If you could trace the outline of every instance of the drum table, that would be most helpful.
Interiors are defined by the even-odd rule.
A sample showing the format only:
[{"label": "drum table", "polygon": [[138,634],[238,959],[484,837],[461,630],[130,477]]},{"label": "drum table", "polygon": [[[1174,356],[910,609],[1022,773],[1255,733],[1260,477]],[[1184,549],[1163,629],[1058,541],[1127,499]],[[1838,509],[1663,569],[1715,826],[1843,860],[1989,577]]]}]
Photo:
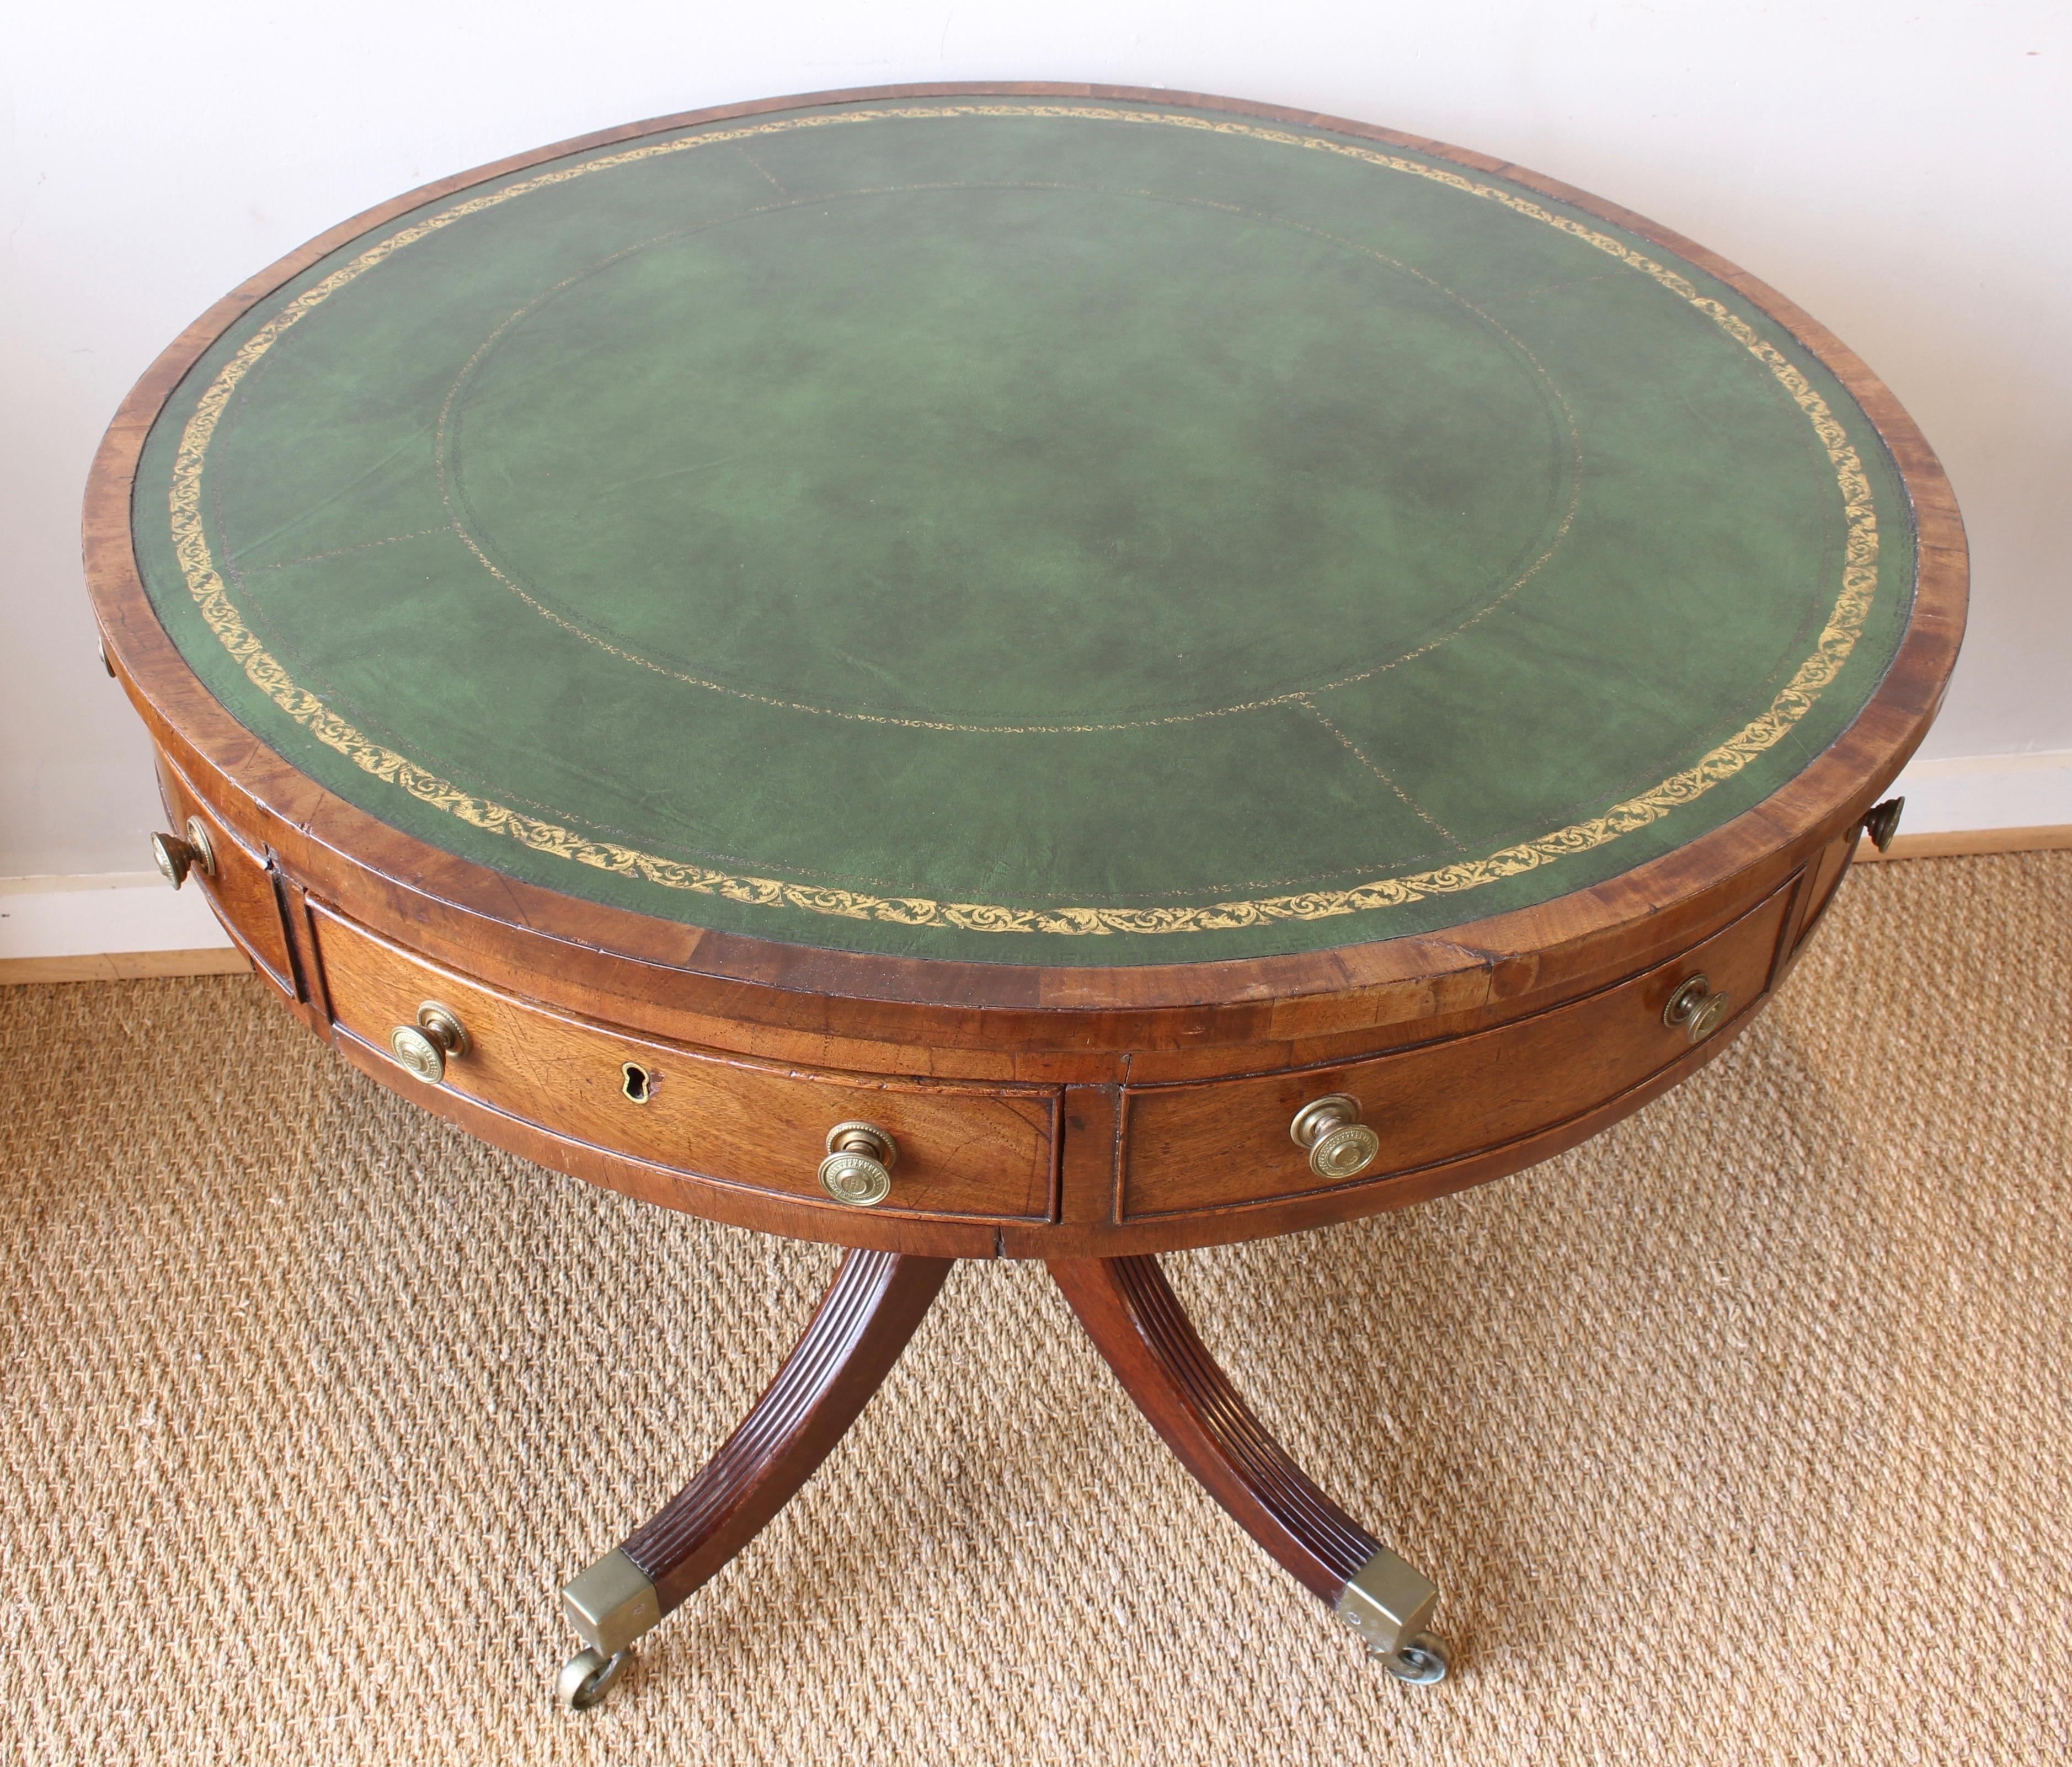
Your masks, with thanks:
[{"label": "drum table", "polygon": [[1889,840],[1898,804],[1879,801],[1936,711],[1961,635],[1967,557],[1948,484],[1913,422],[1853,355],[1766,286],[1658,226],[1515,166],[1380,129],[1244,104],[1128,89],[1021,86],[892,88],[734,106],[610,130],[434,183],[344,224],[257,276],[199,319],[146,373],[109,429],[88,491],[85,559],[109,664],[150,728],[170,824],[157,854],[171,881],[194,881],[282,1002],[379,1080],[502,1148],[667,1208],[849,1248],[820,1307],[755,1409],[685,1489],[564,1592],[582,1649],[561,1675],[565,1700],[594,1703],[649,1629],[741,1548],[811,1474],[884,1379],[958,1258],[1042,1258],[1133,1399],[1227,1511],[1408,1682],[1444,1674],[1432,1584],[1309,1482],[1208,1358],[1155,1255],[1343,1221],[1506,1174],[1574,1144],[1682,1080],[1719,1051],[1778,986],[1837,887],[1862,830]]}]

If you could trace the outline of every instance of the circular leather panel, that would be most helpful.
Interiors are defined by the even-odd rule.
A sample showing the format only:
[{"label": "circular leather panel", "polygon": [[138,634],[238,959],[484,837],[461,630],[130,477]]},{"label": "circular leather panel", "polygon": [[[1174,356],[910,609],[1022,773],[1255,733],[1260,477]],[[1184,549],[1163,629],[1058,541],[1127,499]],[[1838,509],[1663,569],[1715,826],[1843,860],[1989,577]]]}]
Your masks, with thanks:
[{"label": "circular leather panel", "polygon": [[849,951],[1080,966],[1235,960],[1387,939],[1550,901],[1696,840],[1789,782],[1865,705],[1906,628],[1915,565],[1907,500],[1867,418],[1811,352],[1736,291],[1641,237],[1494,175],[1324,129],[1137,102],[987,97],[867,101],[704,125],[574,156],[452,195],[347,244],[251,309],[204,355],[160,414],[138,473],[134,537],[152,602],[191,667],[252,733],[335,793],[421,840],[537,886],[705,927]]}]

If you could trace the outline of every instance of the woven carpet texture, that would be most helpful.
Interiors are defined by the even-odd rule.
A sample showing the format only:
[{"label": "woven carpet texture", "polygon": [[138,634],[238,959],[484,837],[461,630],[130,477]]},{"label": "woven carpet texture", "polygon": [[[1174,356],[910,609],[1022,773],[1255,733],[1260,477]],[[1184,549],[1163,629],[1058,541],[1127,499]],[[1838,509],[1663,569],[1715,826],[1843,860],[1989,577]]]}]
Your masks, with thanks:
[{"label": "woven carpet texture", "polygon": [[1894,863],[1852,876],[1800,968],[1750,1029],[1693,1080],[1582,1149],[1503,1182],[1363,1223],[1165,1260],[1211,1348],[1318,1481],[1437,1582],[1456,1671],[1437,1689],[1399,1686],[1187,1480],[1093,1354],[1039,1266],[964,1264],[858,1427],[763,1536],[644,1642],[634,1672],[589,1715],[557,1712],[549,1683],[569,1650],[557,1589],[668,1496],[738,1421],[808,1316],[837,1254],[661,1213],[483,1148],[361,1077],[240,976],[0,989],[0,1383],[1,1761],[39,1763],[2062,1763],[2072,1758],[2072,853]]}]

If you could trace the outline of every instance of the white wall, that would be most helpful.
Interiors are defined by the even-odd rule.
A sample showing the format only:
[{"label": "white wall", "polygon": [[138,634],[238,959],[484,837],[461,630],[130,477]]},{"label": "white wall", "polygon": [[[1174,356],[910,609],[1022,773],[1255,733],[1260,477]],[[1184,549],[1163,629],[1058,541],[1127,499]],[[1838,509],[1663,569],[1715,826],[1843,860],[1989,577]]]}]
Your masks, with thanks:
[{"label": "white wall", "polygon": [[[768,94],[904,80],[990,77],[1102,80],[1231,93],[1382,122],[1508,156],[1634,208],[1703,241],[1783,289],[1860,351],[1919,419],[1955,481],[1975,544],[1974,623],[1945,715],[1925,753],[1945,758],[2072,750],[2072,10],[2058,0],[859,0],[713,6],[695,0],[360,0],[331,7],[202,1],[59,5],[18,0],[0,23],[0,877],[135,871],[156,814],[142,731],[97,664],[75,535],[80,493],[97,438],[133,380],[187,321],[242,277],[340,218],[417,183],[510,152],[631,118]],[[2015,792],[1969,810],[1963,783],[1987,767],[1945,773],[1935,820],[1944,826],[2060,820]],[[2065,770],[2030,766],[2028,776],[2062,787]]]}]

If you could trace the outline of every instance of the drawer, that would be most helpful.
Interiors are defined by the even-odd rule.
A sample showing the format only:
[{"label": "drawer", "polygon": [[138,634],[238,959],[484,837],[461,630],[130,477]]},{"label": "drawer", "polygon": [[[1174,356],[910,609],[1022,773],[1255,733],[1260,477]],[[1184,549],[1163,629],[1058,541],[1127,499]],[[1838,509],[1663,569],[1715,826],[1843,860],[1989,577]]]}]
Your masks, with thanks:
[{"label": "drawer", "polygon": [[1825,912],[1838,890],[1856,849],[1860,836],[1860,828],[1852,826],[1847,834],[1830,843],[1808,868],[1807,894],[1808,905],[1802,917],[1795,944],[1803,944]]},{"label": "drawer", "polygon": [[205,828],[214,863],[212,873],[205,873],[198,865],[188,873],[187,887],[199,884],[210,899],[219,917],[260,970],[292,1000],[299,997],[280,901],[267,860],[249,847],[177,770],[161,757],[159,765],[162,797],[169,815],[169,832],[185,838],[189,818],[198,818]]},{"label": "drawer", "polygon": [[[1330,1067],[1203,1084],[1128,1091],[1117,1217],[1126,1221],[1339,1190],[1500,1148],[1585,1114],[1660,1071],[1692,1047],[1686,1031],[1663,1021],[1670,998],[1687,980],[1701,973],[1731,1001],[1716,1040],[1762,997],[1770,983],[1794,886],[1789,884],[1683,956],[1589,997],[1504,1026]],[[1318,1178],[1289,1133],[1296,1112],[1314,1099],[1341,1092],[1355,1098],[1382,1145],[1373,1164],[1339,1185]]]},{"label": "drawer", "polygon": [[841,1121],[865,1120],[889,1132],[897,1146],[889,1195],[870,1213],[996,1220],[1046,1220],[1052,1217],[1055,1092],[1042,1088],[1004,1089],[797,1070],[660,1043],[560,1013],[434,966],[313,902],[310,916],[335,1026],[393,1063],[388,1040],[396,1026],[416,1025],[421,1004],[434,1001],[457,1015],[469,1038],[466,1053],[447,1061],[441,1086],[562,1136],[705,1178],[850,1211],[822,1190],[817,1176],[828,1131]]}]

